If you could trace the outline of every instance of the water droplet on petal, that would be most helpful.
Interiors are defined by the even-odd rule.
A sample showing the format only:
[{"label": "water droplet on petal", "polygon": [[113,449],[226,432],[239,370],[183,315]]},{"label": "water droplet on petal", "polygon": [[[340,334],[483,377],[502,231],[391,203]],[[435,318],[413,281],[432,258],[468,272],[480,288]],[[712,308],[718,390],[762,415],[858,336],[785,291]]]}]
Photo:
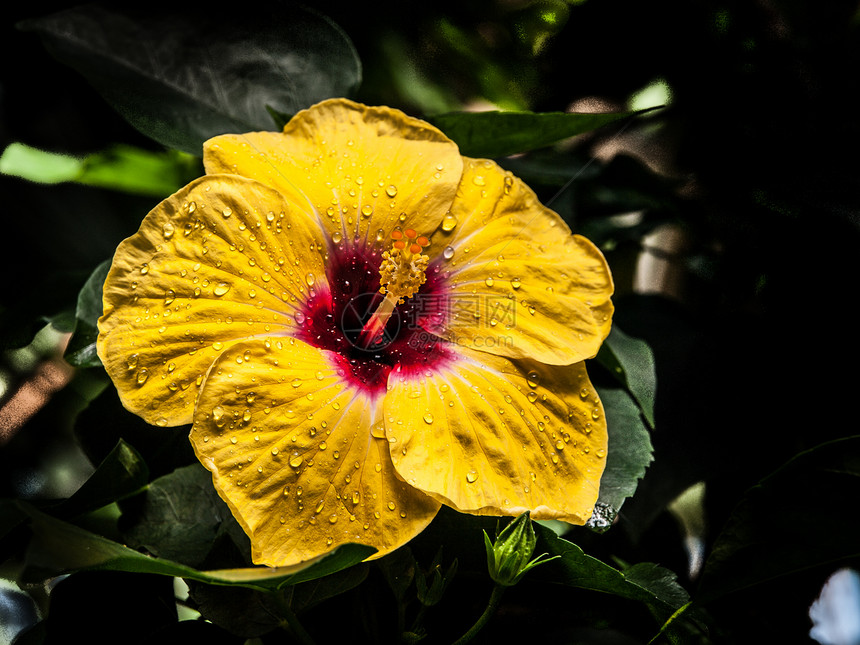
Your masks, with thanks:
[{"label": "water droplet on petal", "polygon": [[229,218],[232,214],[232,209],[228,207],[225,207],[222,211],[222,217],[225,219]]},{"label": "water droplet on petal", "polygon": [[442,254],[444,259],[450,259],[453,257],[454,253],[454,248],[450,246],[446,246]]},{"label": "water droplet on petal", "polygon": [[587,399],[589,395],[589,391],[588,388],[582,388],[579,394],[581,399],[583,400]]},{"label": "water droplet on petal", "polygon": [[473,469],[469,471],[466,475],[466,479],[468,483],[473,483],[478,479],[478,475],[477,471]]},{"label": "water droplet on petal", "polygon": [[146,368],[142,368],[137,375],[137,381],[138,385],[143,385],[147,381],[149,374],[148,370]]},{"label": "water droplet on petal", "polygon": [[213,291],[214,295],[219,296],[223,296],[229,291],[231,287],[228,283],[224,282],[220,282],[214,287]]},{"label": "water droplet on petal", "polygon": [[423,416],[424,421],[428,424],[432,424],[434,420],[434,419],[433,415],[429,412],[428,412]]},{"label": "water droplet on petal", "polygon": [[364,204],[361,209],[361,214],[365,217],[369,217],[372,215],[373,211],[373,206],[369,204]]},{"label": "water droplet on petal", "polygon": [[513,278],[511,281],[511,287],[516,290],[520,288],[521,284],[521,280],[518,278]]},{"label": "water droplet on petal", "polygon": [[168,221],[163,224],[162,230],[164,239],[170,239],[174,233],[175,229],[174,225]]},{"label": "water droplet on petal", "polygon": [[527,373],[527,383],[530,387],[535,388],[539,385],[540,381],[540,376],[538,372],[533,370]]},{"label": "water droplet on petal", "polygon": [[332,235],[332,240],[335,244],[339,244],[342,240],[343,239],[343,235],[339,232],[335,231]]},{"label": "water droplet on petal", "polygon": [[390,197],[392,198],[396,196],[397,192],[397,188],[393,185],[389,185],[385,190],[386,194]]},{"label": "water droplet on petal", "polygon": [[308,286],[313,286],[315,283],[315,276],[314,274],[309,272],[306,276],[306,282]]},{"label": "water droplet on petal", "polygon": [[441,226],[443,231],[448,232],[452,230],[456,227],[458,223],[458,219],[452,213],[447,213],[443,218]]},{"label": "water droplet on petal", "polygon": [[[289,461],[289,465],[293,468],[297,468],[301,466],[303,462],[303,457],[297,453],[293,453],[293,454]],[[297,494],[300,495],[301,494],[300,490],[297,490]]]}]

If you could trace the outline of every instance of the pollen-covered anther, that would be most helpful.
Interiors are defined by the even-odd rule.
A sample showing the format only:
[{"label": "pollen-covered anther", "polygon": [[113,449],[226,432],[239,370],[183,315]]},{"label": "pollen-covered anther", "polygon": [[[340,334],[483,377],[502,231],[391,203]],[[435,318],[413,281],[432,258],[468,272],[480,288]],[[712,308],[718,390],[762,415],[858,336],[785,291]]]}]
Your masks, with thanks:
[{"label": "pollen-covered anther", "polygon": [[392,249],[383,253],[380,268],[380,291],[390,298],[396,298],[399,305],[407,298],[412,297],[426,281],[426,271],[429,261],[429,256],[421,254],[422,249],[430,245],[429,239],[419,235],[412,229],[401,230],[397,229],[390,234],[393,240]]}]

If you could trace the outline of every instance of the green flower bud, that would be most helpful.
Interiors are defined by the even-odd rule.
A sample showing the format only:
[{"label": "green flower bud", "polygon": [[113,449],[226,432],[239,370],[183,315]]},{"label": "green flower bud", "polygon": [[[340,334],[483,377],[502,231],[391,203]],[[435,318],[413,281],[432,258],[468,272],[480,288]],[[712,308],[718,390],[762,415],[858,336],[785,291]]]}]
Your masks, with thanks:
[{"label": "green flower bud", "polygon": [[457,571],[458,561],[455,559],[445,572],[442,572],[441,563],[441,548],[435,557],[429,572],[420,572],[415,578],[418,599],[425,606],[434,606],[439,602],[446,588],[453,578]]},{"label": "green flower bud", "polygon": [[484,535],[489,573],[494,582],[503,586],[512,586],[518,583],[525,573],[536,566],[561,556],[546,558],[546,554],[542,554],[536,558],[530,560],[537,541],[531,522],[528,510],[506,526],[496,538],[495,543],[491,542],[485,530]]}]

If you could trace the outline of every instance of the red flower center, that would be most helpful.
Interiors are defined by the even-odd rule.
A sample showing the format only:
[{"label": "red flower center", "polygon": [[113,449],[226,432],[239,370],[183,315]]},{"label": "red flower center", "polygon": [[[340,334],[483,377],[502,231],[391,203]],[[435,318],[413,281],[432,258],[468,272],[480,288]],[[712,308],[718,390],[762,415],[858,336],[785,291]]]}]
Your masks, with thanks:
[{"label": "red flower center", "polygon": [[427,371],[451,359],[453,355],[446,342],[430,331],[442,328],[448,317],[448,302],[446,285],[437,262],[431,262],[426,273],[426,280],[419,292],[396,307],[378,342],[371,348],[362,348],[359,337],[363,328],[384,298],[380,290],[380,254],[370,249],[344,244],[331,249],[327,271],[328,287],[318,288],[296,320],[301,324],[298,338],[316,347],[333,352],[348,381],[364,390],[373,397],[385,392],[388,375],[397,365],[404,374]]}]

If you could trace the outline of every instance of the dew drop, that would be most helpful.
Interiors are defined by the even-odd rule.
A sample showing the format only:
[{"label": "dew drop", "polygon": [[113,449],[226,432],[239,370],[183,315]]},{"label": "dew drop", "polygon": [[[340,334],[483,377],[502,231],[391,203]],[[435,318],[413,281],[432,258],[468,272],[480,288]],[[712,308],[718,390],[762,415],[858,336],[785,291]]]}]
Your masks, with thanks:
[{"label": "dew drop", "polygon": [[329,523],[333,524],[337,522],[338,518],[337,514],[335,513],[334,513],[329,516]]},{"label": "dew drop", "polygon": [[469,471],[466,475],[466,479],[468,483],[473,483],[478,480],[478,475],[477,471],[473,469]]},{"label": "dew drop", "polygon": [[494,283],[494,281],[492,277],[488,277],[485,279],[485,283],[487,287],[492,287]]},{"label": "dew drop", "polygon": [[315,276],[314,274],[309,272],[305,277],[306,282],[308,286],[313,286],[315,283]]},{"label": "dew drop", "polygon": [[175,227],[172,223],[168,221],[169,222],[165,222],[162,228],[163,236],[166,240],[171,238],[175,231]]},{"label": "dew drop", "polygon": [[335,231],[332,235],[332,240],[335,244],[339,244],[343,239],[343,235],[339,232]]},{"label": "dew drop", "polygon": [[535,371],[533,370],[527,373],[527,383],[530,387],[535,388],[539,386],[540,380],[540,375]]},{"label": "dew drop", "polygon": [[229,218],[232,214],[233,212],[231,208],[227,207],[225,207],[222,211],[222,217],[225,219]]},{"label": "dew drop", "polygon": [[223,296],[229,291],[230,287],[229,283],[224,282],[220,282],[219,284],[214,287],[213,291],[214,295],[219,296]]},{"label": "dew drop", "polygon": [[138,385],[143,385],[147,381],[149,374],[148,370],[146,368],[142,368],[137,375],[137,381]]},{"label": "dew drop", "polygon": [[392,500],[392,502],[388,502],[387,506],[388,508],[388,509],[393,511],[395,508],[395,504]]},{"label": "dew drop", "polygon": [[516,290],[520,289],[521,284],[521,280],[518,278],[513,278],[511,281],[511,287]]},{"label": "dew drop", "polygon": [[597,420],[600,418],[600,412],[599,408],[594,408],[592,411],[591,415],[592,419]]},{"label": "dew drop", "polygon": [[137,367],[139,360],[139,354],[135,353],[130,356],[127,361],[127,366],[129,370],[133,370]]},{"label": "dew drop", "polygon": [[582,388],[579,394],[581,399],[584,400],[588,398],[589,394],[589,390],[586,388]]},{"label": "dew drop", "polygon": [[395,185],[389,185],[385,190],[386,194],[390,197],[392,198],[396,196],[397,194],[397,189]]},{"label": "dew drop", "polygon": [[372,215],[373,211],[373,206],[369,204],[364,204],[361,209],[361,212],[362,216],[366,217],[370,217]]},{"label": "dew drop", "polygon": [[537,393],[533,391],[529,391],[527,395],[528,402],[535,403],[538,397]]},{"label": "dew drop", "polygon": [[454,248],[450,246],[446,246],[442,254],[444,259],[450,259],[453,257],[454,253]]},{"label": "dew drop", "polygon": [[[302,465],[303,461],[303,457],[297,453],[293,453],[293,454],[289,461],[289,465],[293,468],[298,468]],[[301,493],[300,489],[296,491],[299,496]]]},{"label": "dew drop", "polygon": [[485,186],[486,184],[485,178],[481,175],[475,175],[472,180],[475,185],[478,186]]},{"label": "dew drop", "polygon": [[424,421],[428,424],[432,424],[434,420],[434,419],[433,415],[429,412],[428,412],[423,416]]},{"label": "dew drop", "polygon": [[458,223],[458,219],[452,213],[447,213],[443,218],[441,226],[443,231],[448,232],[452,230],[456,227]]}]

